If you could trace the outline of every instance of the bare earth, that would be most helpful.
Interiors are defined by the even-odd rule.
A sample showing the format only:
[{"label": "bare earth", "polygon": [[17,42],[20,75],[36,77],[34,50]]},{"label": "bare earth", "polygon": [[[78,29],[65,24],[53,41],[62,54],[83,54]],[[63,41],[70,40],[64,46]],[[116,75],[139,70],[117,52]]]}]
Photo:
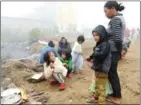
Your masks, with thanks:
[{"label": "bare earth", "polygon": [[[58,86],[52,87],[51,87],[47,81],[45,81],[38,83],[32,84],[34,83],[28,83],[23,77],[27,75],[32,72],[32,70],[24,69],[16,69],[12,68],[8,70],[5,70],[6,76],[7,77],[11,78],[14,83],[18,86],[24,88],[26,91],[34,89],[36,92],[44,92],[49,98],[48,103],[51,104],[85,104],[87,99],[90,95],[89,91],[88,89],[91,83],[93,71],[89,69],[85,63],[83,70],[81,74],[74,75],[73,78],[69,79],[67,77],[66,82],[66,83],[68,86],[68,88],[67,89],[63,91],[59,91],[58,88]],[[126,59],[121,60],[118,67],[118,70],[120,78],[122,90],[122,96],[123,96],[122,100],[122,104],[140,104],[140,42],[138,41],[133,45],[131,45],[131,46],[125,58]],[[94,43],[93,41],[86,41],[83,46],[84,50],[83,49],[84,58],[88,57],[91,54]]]}]

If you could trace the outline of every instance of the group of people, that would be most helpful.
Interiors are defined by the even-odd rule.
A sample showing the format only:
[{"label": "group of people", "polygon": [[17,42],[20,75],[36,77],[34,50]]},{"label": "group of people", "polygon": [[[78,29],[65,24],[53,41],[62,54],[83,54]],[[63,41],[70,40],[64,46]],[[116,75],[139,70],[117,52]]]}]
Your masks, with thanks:
[{"label": "group of people", "polygon": [[[117,70],[118,62],[119,61],[122,48],[123,38],[124,37],[125,23],[124,19],[122,15],[122,14],[118,12],[124,10],[124,6],[123,6],[116,1],[107,1],[104,6],[104,9],[106,17],[110,19],[109,26],[107,30],[103,25],[99,25],[92,30],[92,34],[94,39],[96,42],[96,44],[93,49],[93,53],[86,59],[90,68],[95,71],[94,72],[95,78],[96,78],[95,83],[96,87],[95,88],[95,92],[92,98],[88,99],[88,102],[92,102],[96,103],[103,104],[107,101],[112,102],[118,104],[120,104],[121,94],[121,89],[120,82]],[[54,49],[55,45],[52,41],[49,42],[47,47],[43,48],[40,58],[40,63],[43,64],[44,68],[44,76],[47,80],[51,77],[53,77],[53,79],[50,83],[52,86],[56,84],[60,84],[59,87],[61,90],[66,88],[65,79],[67,77],[72,77],[72,73],[79,73],[82,68],[83,64],[82,47],[83,42],[84,43],[85,39],[83,35],[79,35],[77,39],[72,49],[71,49],[70,45],[65,37],[62,37],[60,42],[59,43],[58,47],[58,51]],[[106,84],[108,80],[110,81],[113,91],[113,93],[106,96]]]},{"label": "group of people", "polygon": [[124,36],[125,40],[129,39],[130,40],[135,38],[135,39],[140,37],[140,29],[139,28],[137,29],[132,28],[134,29],[132,29],[126,28],[125,31],[124,35],[125,34]]},{"label": "group of people", "polygon": [[131,30],[127,28],[126,28],[124,32],[124,40],[122,46],[123,46],[122,49],[121,55],[121,59],[124,58],[127,53],[129,48],[131,44],[134,44],[137,39],[140,39],[140,31],[139,27],[136,31],[134,28]]},{"label": "group of people", "polygon": [[73,73],[75,74],[79,73],[82,68],[83,64],[82,49],[82,44],[85,40],[84,36],[83,35],[79,35],[81,36],[78,36],[77,40],[74,45],[72,49],[70,45],[70,44],[65,37],[62,37],[58,45],[58,50],[55,50],[55,45],[53,41],[50,41],[46,47],[42,49],[40,59],[40,64],[43,64],[44,70],[44,76],[47,80],[48,79],[53,76],[53,80],[49,83],[52,85],[54,85],[60,83],[60,87],[59,87],[61,90],[66,88],[65,79],[65,77],[71,78]]}]

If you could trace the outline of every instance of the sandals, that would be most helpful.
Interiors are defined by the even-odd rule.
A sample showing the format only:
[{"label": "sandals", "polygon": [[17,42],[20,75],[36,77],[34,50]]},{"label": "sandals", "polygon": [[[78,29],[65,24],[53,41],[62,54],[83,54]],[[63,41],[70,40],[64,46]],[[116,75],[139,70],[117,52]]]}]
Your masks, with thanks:
[{"label": "sandals", "polygon": [[106,99],[108,102],[116,104],[120,104],[121,103],[120,100],[117,100],[112,97],[108,96],[110,97],[106,97],[108,98]]},{"label": "sandals", "polygon": [[98,99],[97,99],[94,97],[90,98],[87,100],[87,103],[98,103]]}]

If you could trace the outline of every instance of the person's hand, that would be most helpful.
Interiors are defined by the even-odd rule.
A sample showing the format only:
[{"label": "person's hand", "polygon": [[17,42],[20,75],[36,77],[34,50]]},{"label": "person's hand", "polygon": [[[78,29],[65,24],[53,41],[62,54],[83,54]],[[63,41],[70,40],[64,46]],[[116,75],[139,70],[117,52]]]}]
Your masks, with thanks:
[{"label": "person's hand", "polygon": [[65,63],[62,64],[66,67],[69,66]]},{"label": "person's hand", "polygon": [[92,62],[88,62],[88,66],[91,67],[92,67],[93,63]]},{"label": "person's hand", "polygon": [[92,67],[93,63],[93,62],[94,61],[89,58],[86,59],[86,60],[89,67]]},{"label": "person's hand", "polygon": [[86,61],[89,62],[92,60],[90,58],[86,58]]},{"label": "person's hand", "polygon": [[50,67],[53,68],[54,68],[54,64],[52,63],[50,63]]}]

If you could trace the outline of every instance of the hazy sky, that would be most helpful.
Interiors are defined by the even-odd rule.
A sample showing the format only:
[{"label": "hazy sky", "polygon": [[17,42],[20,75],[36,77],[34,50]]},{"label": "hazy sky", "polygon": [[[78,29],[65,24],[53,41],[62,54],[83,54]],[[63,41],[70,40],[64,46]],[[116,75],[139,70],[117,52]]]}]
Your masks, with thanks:
[{"label": "hazy sky", "polygon": [[[99,24],[103,24],[103,25],[107,26],[107,25],[109,21],[105,16],[103,8],[105,2],[73,2],[74,6],[75,9],[76,7],[77,15],[77,22],[80,28],[81,27],[83,26],[88,27],[94,27]],[[34,9],[44,5],[44,2],[2,2],[1,5],[1,14],[2,16],[15,17],[23,17],[30,13],[35,12]],[[126,7],[124,11],[122,12],[125,18],[125,20],[130,29],[130,27],[139,27],[140,25],[140,2],[122,2],[125,7]]]}]

